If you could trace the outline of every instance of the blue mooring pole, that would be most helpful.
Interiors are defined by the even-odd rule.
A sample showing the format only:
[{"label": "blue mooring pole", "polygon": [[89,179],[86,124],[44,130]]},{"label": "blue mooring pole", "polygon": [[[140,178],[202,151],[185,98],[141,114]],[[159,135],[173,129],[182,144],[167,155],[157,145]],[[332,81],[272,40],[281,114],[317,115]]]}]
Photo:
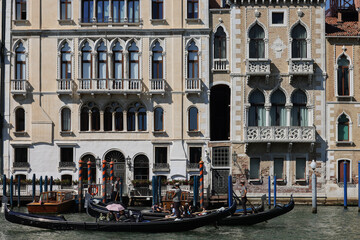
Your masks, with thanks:
[{"label": "blue mooring pole", "polygon": [[50,180],[50,191],[54,190],[53,189],[53,178],[51,175]]},{"label": "blue mooring pole", "polygon": [[360,180],[359,182],[360,176],[360,161],[358,161],[358,212],[360,212]]},{"label": "blue mooring pole", "polygon": [[122,202],[123,198],[122,200],[123,192],[123,179],[121,176],[120,181],[120,200],[121,204]]},{"label": "blue mooring pole", "polygon": [[6,185],[7,187],[6,182],[6,176],[4,173],[3,178],[3,196],[6,196]]},{"label": "blue mooring pole", "polygon": [[13,176],[11,176],[10,181],[10,205],[12,209],[13,206]]},{"label": "blue mooring pole", "polygon": [[43,185],[43,183],[42,176],[40,176],[40,182],[39,180],[40,190],[40,196],[43,191],[42,187]]},{"label": "blue mooring pole", "polygon": [[32,183],[32,197],[34,203],[35,201],[36,187],[36,178],[35,174],[33,174]]},{"label": "blue mooring pole", "polygon": [[271,207],[271,176],[268,176],[268,204],[270,210]]},{"label": "blue mooring pole", "polygon": [[48,190],[48,177],[46,174],[45,179],[44,183],[45,181],[44,187],[44,191],[47,192]]},{"label": "blue mooring pole", "polygon": [[232,177],[230,174],[228,177],[228,206],[231,207],[232,205]]},{"label": "blue mooring pole", "polygon": [[20,207],[20,192],[21,180],[19,175],[18,174],[18,178],[17,189],[18,187],[17,191],[18,189],[17,193],[18,197],[17,195],[17,206]]},{"label": "blue mooring pole", "polygon": [[155,200],[156,197],[155,196],[155,184],[156,178],[154,175],[152,178],[152,205],[155,205],[156,201],[155,203],[156,198]]},{"label": "blue mooring pole", "polygon": [[193,193],[194,197],[193,202],[193,206],[195,207],[197,206],[198,198],[198,176],[194,176]]},{"label": "blue mooring pole", "polygon": [[158,176],[158,203],[162,202],[161,201],[161,178],[162,177]]},{"label": "blue mooring pole", "polygon": [[344,166],[343,164],[344,168],[344,209],[347,209],[347,163],[348,162],[344,161]]},{"label": "blue mooring pole", "polygon": [[276,180],[276,175],[274,175],[274,208],[276,205],[276,182],[277,178]]}]

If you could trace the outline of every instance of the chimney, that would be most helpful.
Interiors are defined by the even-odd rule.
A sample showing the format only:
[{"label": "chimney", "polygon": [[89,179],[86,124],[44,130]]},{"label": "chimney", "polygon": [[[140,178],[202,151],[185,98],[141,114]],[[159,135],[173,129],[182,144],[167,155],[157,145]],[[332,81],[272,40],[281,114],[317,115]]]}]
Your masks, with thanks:
[{"label": "chimney", "polygon": [[338,11],[337,16],[337,21],[338,23],[342,23],[343,22],[342,17],[342,12],[340,11]]}]

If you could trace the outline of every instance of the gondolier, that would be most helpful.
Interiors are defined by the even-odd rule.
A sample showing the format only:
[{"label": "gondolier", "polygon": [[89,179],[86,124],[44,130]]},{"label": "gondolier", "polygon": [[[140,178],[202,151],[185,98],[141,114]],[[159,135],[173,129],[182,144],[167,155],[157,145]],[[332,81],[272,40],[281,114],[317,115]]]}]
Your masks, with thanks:
[{"label": "gondolier", "polygon": [[112,200],[115,201],[116,201],[119,195],[120,189],[121,185],[120,187],[121,182],[119,177],[118,177],[115,182],[114,181],[112,188],[113,186],[112,196]]},{"label": "gondolier", "polygon": [[173,197],[174,208],[175,210],[176,218],[179,219],[181,218],[180,211],[180,206],[181,194],[181,190],[179,184],[180,183],[175,183],[175,189]]},{"label": "gondolier", "polygon": [[245,181],[243,180],[241,180],[240,192],[241,202],[243,209],[244,215],[248,214],[247,213],[246,206],[247,199],[246,195],[247,193],[247,189],[245,185]]}]

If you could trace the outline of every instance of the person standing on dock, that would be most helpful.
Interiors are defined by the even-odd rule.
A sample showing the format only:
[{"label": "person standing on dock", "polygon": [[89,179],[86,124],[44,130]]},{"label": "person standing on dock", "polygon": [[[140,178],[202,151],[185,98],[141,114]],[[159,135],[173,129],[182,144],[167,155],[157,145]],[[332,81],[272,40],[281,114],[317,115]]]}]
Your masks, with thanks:
[{"label": "person standing on dock", "polygon": [[113,184],[112,199],[113,201],[117,201],[118,195],[119,195],[120,187],[120,178],[118,177],[116,181]]},{"label": "person standing on dock", "polygon": [[241,201],[243,209],[244,215],[247,215],[246,207],[247,197],[246,198],[247,191],[247,187],[245,185],[245,181],[243,180],[241,180],[240,193]]},{"label": "person standing on dock", "polygon": [[175,189],[173,197],[173,201],[176,217],[178,219],[182,218],[181,217],[180,212],[180,204],[181,194],[181,190],[179,185],[180,185],[179,183],[175,183]]}]

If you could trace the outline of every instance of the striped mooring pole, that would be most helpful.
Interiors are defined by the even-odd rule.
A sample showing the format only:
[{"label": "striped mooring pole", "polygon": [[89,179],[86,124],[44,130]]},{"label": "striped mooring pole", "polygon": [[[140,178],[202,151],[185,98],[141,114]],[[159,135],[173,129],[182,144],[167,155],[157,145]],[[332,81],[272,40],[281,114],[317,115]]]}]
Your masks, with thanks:
[{"label": "striped mooring pole", "polygon": [[106,183],[106,161],[105,158],[102,162],[102,200],[104,204],[106,201],[106,185],[105,187]]},{"label": "striped mooring pole", "polygon": [[78,186],[78,190],[79,188],[78,195],[79,202],[78,206],[79,212],[81,212],[82,206],[81,207],[82,203],[82,169],[83,161],[81,158],[79,161],[79,169]]},{"label": "striped mooring pole", "polygon": [[204,206],[204,187],[203,170],[203,166],[204,162],[202,160],[199,162],[200,170],[200,208],[203,208]]},{"label": "striped mooring pole", "polygon": [[87,180],[88,182],[88,189],[90,187],[91,183],[91,176],[92,178],[91,173],[91,163],[90,159],[87,163],[88,178]]},{"label": "striped mooring pole", "polygon": [[110,163],[110,180],[113,185],[114,182],[114,163],[112,160]]},{"label": "striped mooring pole", "polygon": [[344,175],[344,209],[347,209],[347,161],[345,159],[343,166],[344,166],[344,170],[343,168],[344,171],[343,173]]}]

